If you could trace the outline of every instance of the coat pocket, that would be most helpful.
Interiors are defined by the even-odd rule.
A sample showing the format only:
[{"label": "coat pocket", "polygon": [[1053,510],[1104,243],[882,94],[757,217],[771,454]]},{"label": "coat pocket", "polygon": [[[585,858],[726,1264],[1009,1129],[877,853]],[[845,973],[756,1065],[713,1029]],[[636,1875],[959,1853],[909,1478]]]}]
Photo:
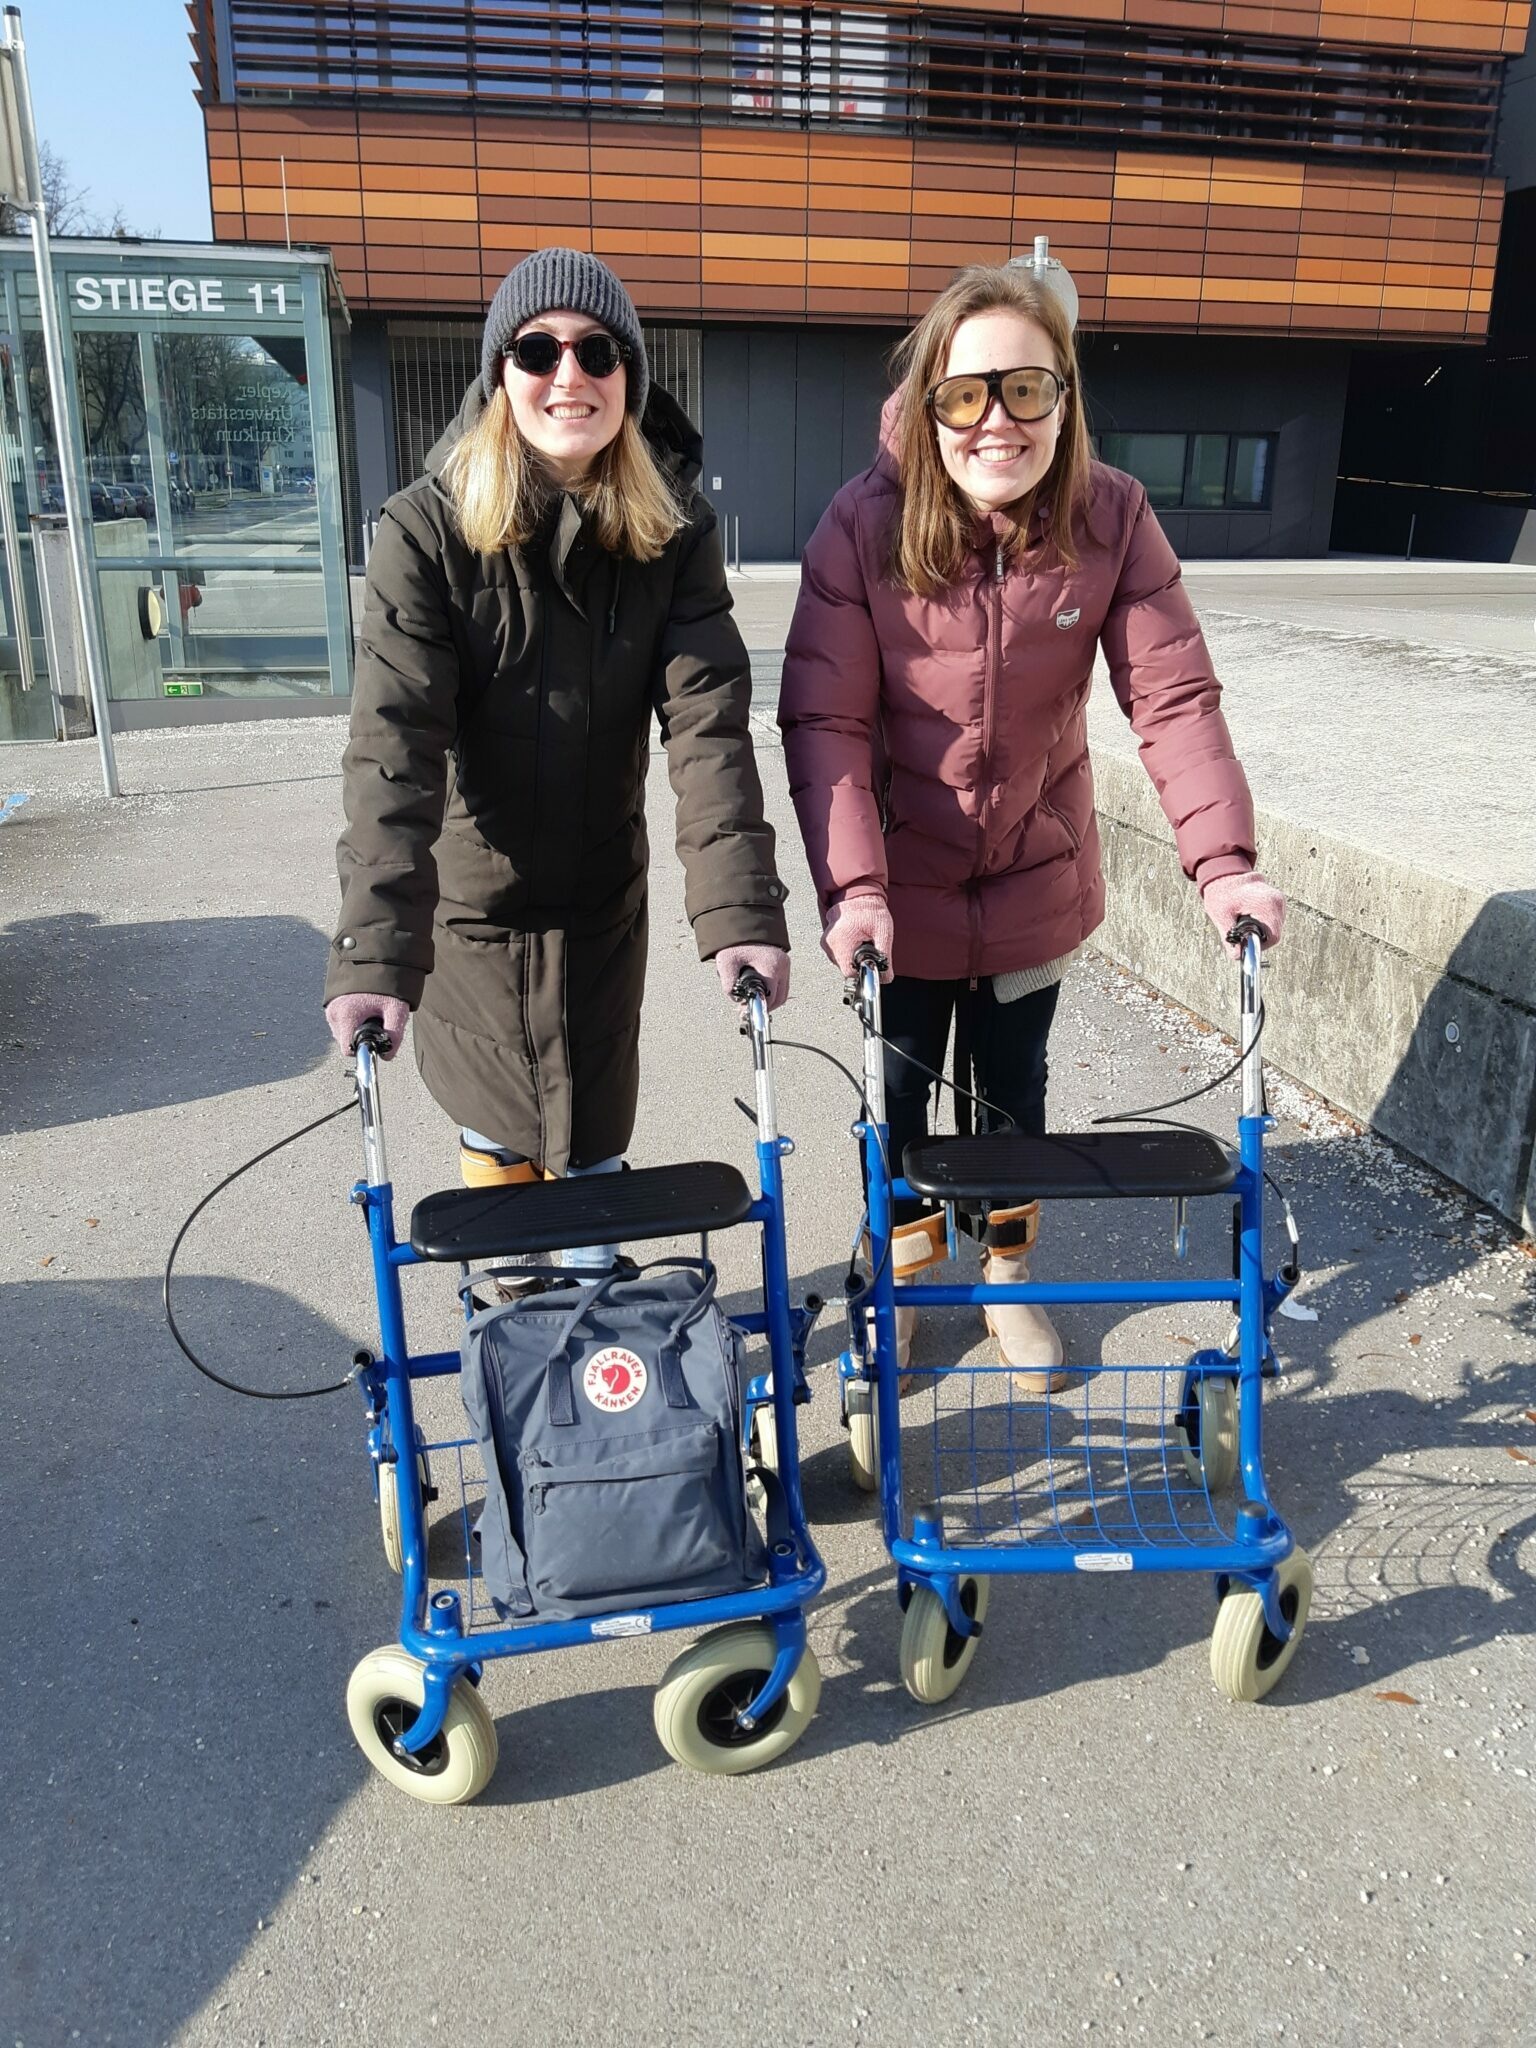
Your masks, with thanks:
[{"label": "coat pocket", "polygon": [[1081,851],[1083,841],[1082,835],[1073,825],[1069,818],[1050,801],[1049,794],[1051,784],[1052,758],[1047,755],[1040,797],[1036,808],[1041,815],[1054,819],[1061,827],[1067,838],[1071,852],[1074,857]]},{"label": "coat pocket", "polygon": [[632,1434],[579,1437],[568,1444],[543,1443],[522,1453],[525,1543],[529,1584],[538,1605],[616,1597],[643,1590],[649,1599],[665,1587],[709,1580],[742,1561],[745,1530],[731,1527],[728,1490],[721,1486],[722,1446],[716,1423],[697,1422],[687,1426]]}]

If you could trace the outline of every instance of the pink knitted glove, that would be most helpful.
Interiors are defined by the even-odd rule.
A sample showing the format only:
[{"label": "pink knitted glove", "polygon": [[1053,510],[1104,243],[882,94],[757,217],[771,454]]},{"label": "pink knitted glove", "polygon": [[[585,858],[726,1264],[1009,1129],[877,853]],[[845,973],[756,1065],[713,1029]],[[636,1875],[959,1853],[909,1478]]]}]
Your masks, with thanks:
[{"label": "pink knitted glove", "polygon": [[[864,892],[844,897],[825,918],[822,947],[847,981],[855,975],[854,957],[861,946],[869,942],[889,964],[894,940],[893,921],[884,896],[877,892]],[[880,978],[888,983],[892,977],[888,967]]]},{"label": "pink knitted glove", "polygon": [[[1226,944],[1229,931],[1240,917],[1251,917],[1263,927],[1265,936],[1261,943],[1266,948],[1279,943],[1283,930],[1287,908],[1285,896],[1255,871],[1213,878],[1202,890],[1203,906]],[[1241,947],[1227,943],[1227,949],[1236,959],[1241,957]]]},{"label": "pink knitted glove", "polygon": [[369,994],[348,994],[332,999],[325,1007],[325,1017],[334,1039],[344,1053],[350,1054],[354,1048],[354,1040],[364,1024],[372,1020],[380,1020],[390,1044],[379,1056],[386,1060],[393,1058],[403,1041],[409,1014],[409,1005],[400,998]]},{"label": "pink knitted glove", "polygon": [[790,956],[785,949],[767,945],[749,945],[725,948],[712,957],[727,996],[732,994],[737,980],[743,972],[754,972],[767,984],[767,1006],[770,1012],[780,1007],[788,997],[790,976]]}]

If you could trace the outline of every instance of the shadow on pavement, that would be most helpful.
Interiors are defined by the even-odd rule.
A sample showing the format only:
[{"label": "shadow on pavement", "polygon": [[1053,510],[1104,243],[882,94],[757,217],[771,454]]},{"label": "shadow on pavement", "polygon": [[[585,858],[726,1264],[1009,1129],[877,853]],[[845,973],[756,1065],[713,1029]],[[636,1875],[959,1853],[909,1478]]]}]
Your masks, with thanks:
[{"label": "shadow on pavement", "polygon": [[[356,1395],[276,1406],[242,1401],[203,1383],[171,1347],[154,1278],[92,1282],[46,1279],[0,1289],[11,1417],[0,1437],[0,1497],[30,1504],[25,1556],[17,1555],[9,1618],[20,1682],[10,1691],[12,1758],[26,1760],[7,1777],[9,1868],[37,1875],[0,1893],[6,2023],[24,2040],[119,2038],[170,2039],[286,1905],[290,1887],[337,1811],[368,1775],[344,1720],[345,1681],[356,1658],[393,1633],[392,1588],[380,1560]],[[233,1377],[268,1386],[339,1379],[355,1341],[275,1288],[191,1277],[179,1284],[186,1325]]]},{"label": "shadow on pavement", "polygon": [[320,999],[328,941],[313,926],[298,918],[265,916],[109,924],[86,912],[14,922],[0,934],[0,1041],[8,1076],[0,1101],[0,1130],[11,1132],[75,1124],[187,1102],[309,1073],[330,1054]]}]

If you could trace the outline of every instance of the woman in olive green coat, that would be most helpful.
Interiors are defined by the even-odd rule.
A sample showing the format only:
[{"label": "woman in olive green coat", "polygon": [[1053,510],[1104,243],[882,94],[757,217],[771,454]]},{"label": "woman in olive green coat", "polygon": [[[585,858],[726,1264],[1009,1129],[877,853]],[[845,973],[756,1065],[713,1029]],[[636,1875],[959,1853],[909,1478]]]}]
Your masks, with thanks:
[{"label": "woman in olive green coat", "polygon": [[343,905],[326,976],[327,1022],[345,1047],[366,1018],[379,1016],[396,1047],[412,1010],[418,1066],[433,1097],[462,1126],[466,1175],[473,1183],[616,1167],[632,1133],[639,1085],[638,1032],[646,962],[647,843],[643,799],[652,716],[660,725],[676,807],[686,906],[701,957],[714,960],[727,991],[745,966],[762,973],[776,1006],[789,982],[783,898],[749,732],[750,668],[733,619],[714,513],[696,490],[701,442],[677,404],[650,383],[639,321],[619,279],[591,256],[551,249],[525,260],[501,286],[487,319],[482,377],[427,461],[427,474],[388,502],[371,555],[344,786],[347,826],[337,850]]}]

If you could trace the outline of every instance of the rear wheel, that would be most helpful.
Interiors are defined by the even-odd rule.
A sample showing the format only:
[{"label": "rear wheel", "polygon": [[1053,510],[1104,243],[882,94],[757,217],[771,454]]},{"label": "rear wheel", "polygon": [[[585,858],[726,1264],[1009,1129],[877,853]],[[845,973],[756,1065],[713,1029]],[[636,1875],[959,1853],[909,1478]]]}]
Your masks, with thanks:
[{"label": "rear wheel", "polygon": [[1176,1433],[1184,1466],[1191,1480],[1213,1494],[1229,1488],[1238,1469],[1239,1453],[1237,1389],[1228,1378],[1205,1376],[1187,1390],[1176,1421]]},{"label": "rear wheel", "polygon": [[864,1379],[851,1379],[845,1382],[844,1400],[848,1431],[848,1451],[850,1470],[855,1486],[865,1493],[877,1491],[879,1476],[879,1439],[873,1387]]},{"label": "rear wheel", "polygon": [[[397,1575],[403,1571],[403,1543],[399,1494],[399,1462],[387,1462],[378,1467],[378,1502],[383,1550],[388,1568]],[[416,1463],[421,1495],[424,1503],[430,1483],[428,1465],[424,1455],[418,1452]]]}]

